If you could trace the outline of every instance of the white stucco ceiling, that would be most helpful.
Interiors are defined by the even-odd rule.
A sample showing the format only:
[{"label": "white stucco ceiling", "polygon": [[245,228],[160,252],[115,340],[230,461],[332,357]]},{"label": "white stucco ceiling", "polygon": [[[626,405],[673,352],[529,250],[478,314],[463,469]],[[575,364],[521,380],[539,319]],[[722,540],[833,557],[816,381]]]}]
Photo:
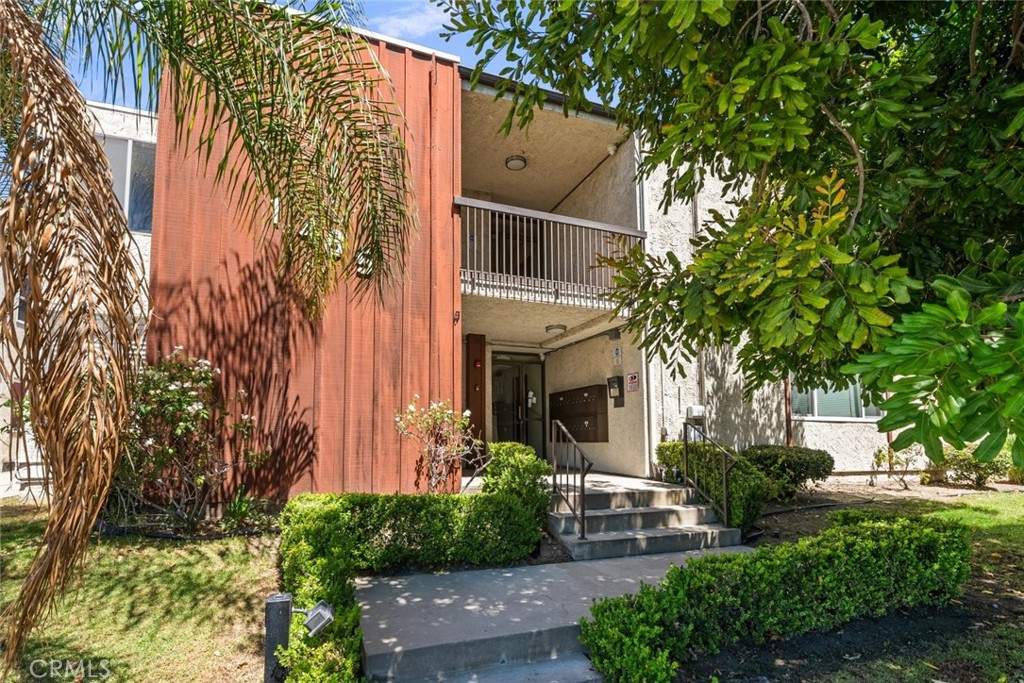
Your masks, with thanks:
[{"label": "white stucco ceiling", "polygon": [[[484,334],[487,338],[487,342],[499,346],[513,346],[519,343],[529,347],[553,349],[590,337],[623,324],[623,320],[611,317],[610,312],[562,305],[532,303],[491,298],[463,294],[462,299],[462,334]],[[566,333],[554,335],[544,331],[547,326],[561,324],[567,327]]]},{"label": "white stucco ceiling", "polygon": [[[564,117],[557,104],[536,112],[534,120],[526,131],[515,128],[507,138],[498,132],[509,109],[509,100],[494,100],[493,91],[462,91],[462,162],[463,194],[496,202],[549,212],[608,155],[608,147],[621,141],[623,135],[610,119],[591,115]],[[520,171],[509,171],[504,161],[512,155],[523,155],[527,160],[527,167]]]}]

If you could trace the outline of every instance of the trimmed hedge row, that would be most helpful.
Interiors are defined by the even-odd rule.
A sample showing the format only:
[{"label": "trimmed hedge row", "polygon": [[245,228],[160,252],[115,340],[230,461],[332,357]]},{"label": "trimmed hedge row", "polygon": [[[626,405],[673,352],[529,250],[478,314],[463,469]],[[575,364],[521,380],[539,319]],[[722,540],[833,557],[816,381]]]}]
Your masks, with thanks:
[{"label": "trimmed hedge row", "polygon": [[[770,481],[748,461],[741,457],[730,472],[729,487],[729,518],[727,525],[748,531],[760,517],[774,490]],[[707,474],[702,487],[720,507],[724,500],[722,485],[722,453],[713,445],[702,442],[689,442],[689,459],[692,467]],[[663,442],[658,445],[656,451],[657,460],[667,479],[682,483],[683,455],[686,444],[682,442]],[[733,449],[726,448],[733,456],[737,455]]]},{"label": "trimmed hedge row", "polygon": [[[333,537],[336,543],[350,546],[348,563],[355,572],[381,573],[412,568],[428,570],[460,565],[504,565],[527,556],[535,549],[542,536],[542,528],[535,522],[533,509],[511,493],[493,493],[473,495],[434,494],[429,495],[391,494],[304,494],[289,502],[282,515],[282,527],[300,527]],[[282,537],[282,555],[290,549]]]},{"label": "trimmed hedge row", "polygon": [[791,500],[797,491],[811,481],[823,481],[830,476],[834,468],[834,458],[824,450],[778,445],[756,445],[743,450],[740,455],[748,460],[770,479],[776,488],[774,497],[783,500]]},{"label": "trimmed hedge row", "polygon": [[471,495],[306,494],[292,499],[282,512],[280,558],[284,590],[292,593],[297,607],[310,607],[322,598],[335,606],[335,620],[318,639],[306,639],[299,619],[294,620],[290,648],[283,654],[282,663],[289,668],[288,683],[350,683],[356,681],[361,667],[360,609],[356,602],[352,580],[358,573],[379,573],[408,568],[436,569],[456,565],[507,565],[530,555],[544,534],[533,505],[508,492]]},{"label": "trimmed hedge row", "polygon": [[961,593],[967,577],[970,548],[965,526],[937,519],[879,519],[853,514],[837,517],[837,527],[793,544],[763,547],[750,554],[706,556],[689,562],[685,567],[673,567],[658,587],[643,585],[638,594],[594,602],[590,618],[581,620],[581,640],[588,649],[594,665],[609,682],[670,683],[680,663],[698,653],[715,653],[725,644],[747,639],[762,643],[771,635],[791,636],[813,630],[826,630],[860,617],[879,616],[903,607],[946,604]]}]

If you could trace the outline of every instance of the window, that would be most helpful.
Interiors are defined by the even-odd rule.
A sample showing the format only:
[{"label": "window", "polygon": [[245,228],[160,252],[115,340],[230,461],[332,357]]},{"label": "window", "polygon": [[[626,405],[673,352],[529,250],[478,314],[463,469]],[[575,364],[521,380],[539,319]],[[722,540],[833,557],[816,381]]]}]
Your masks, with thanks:
[{"label": "window", "polygon": [[130,229],[134,232],[145,233],[151,232],[153,195],[155,172],[155,145],[140,141],[107,136],[103,138],[102,143],[112,170],[114,189],[118,199],[126,212]]},{"label": "window", "polygon": [[881,410],[875,406],[865,403],[862,397],[862,391],[859,381],[844,389],[834,389],[830,387],[821,387],[810,390],[800,390],[794,385],[791,390],[791,399],[792,413],[794,417],[808,417],[850,419],[875,419],[882,415]]}]

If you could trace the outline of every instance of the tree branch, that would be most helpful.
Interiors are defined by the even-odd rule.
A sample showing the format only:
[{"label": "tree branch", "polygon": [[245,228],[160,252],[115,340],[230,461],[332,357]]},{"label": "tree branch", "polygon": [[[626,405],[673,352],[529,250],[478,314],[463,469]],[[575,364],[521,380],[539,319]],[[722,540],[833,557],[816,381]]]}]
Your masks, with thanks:
[{"label": "tree branch", "polygon": [[793,0],[794,5],[800,10],[803,16],[805,24],[806,32],[805,38],[811,38],[814,34],[814,25],[808,10],[802,1],[803,0]]},{"label": "tree branch", "polygon": [[834,3],[830,0],[822,0],[822,4],[824,5],[830,16],[834,24],[838,24],[840,21],[840,16],[835,8]]},{"label": "tree branch", "polygon": [[1022,4],[1024,4],[1024,0],[1016,0],[1013,14],[1011,34],[1012,34],[1012,43],[1011,52],[1006,64],[1006,69],[1010,68],[1017,56],[1021,45],[1021,36],[1024,29],[1024,22],[1021,21],[1021,16]]},{"label": "tree branch", "polygon": [[853,211],[851,214],[847,233],[851,232],[855,224],[858,215],[862,208],[865,188],[865,170],[862,153],[856,141],[853,137],[826,105],[822,103],[819,107],[829,120],[841,133],[846,138],[852,149],[856,160],[858,180],[858,195],[857,202]]},{"label": "tree branch", "polygon": [[977,68],[976,55],[976,48],[981,16],[981,9],[983,4],[983,0],[978,0],[976,12],[971,32],[969,47],[969,53],[970,75],[971,79],[975,76]]}]

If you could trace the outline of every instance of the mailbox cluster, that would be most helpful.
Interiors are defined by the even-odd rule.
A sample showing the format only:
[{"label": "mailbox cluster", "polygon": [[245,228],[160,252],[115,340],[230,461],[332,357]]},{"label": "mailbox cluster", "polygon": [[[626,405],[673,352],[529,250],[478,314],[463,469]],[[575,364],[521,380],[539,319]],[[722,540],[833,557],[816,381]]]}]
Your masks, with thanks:
[{"label": "mailbox cluster", "polygon": [[608,401],[606,384],[597,384],[550,394],[550,419],[561,421],[578,442],[608,442]]}]

